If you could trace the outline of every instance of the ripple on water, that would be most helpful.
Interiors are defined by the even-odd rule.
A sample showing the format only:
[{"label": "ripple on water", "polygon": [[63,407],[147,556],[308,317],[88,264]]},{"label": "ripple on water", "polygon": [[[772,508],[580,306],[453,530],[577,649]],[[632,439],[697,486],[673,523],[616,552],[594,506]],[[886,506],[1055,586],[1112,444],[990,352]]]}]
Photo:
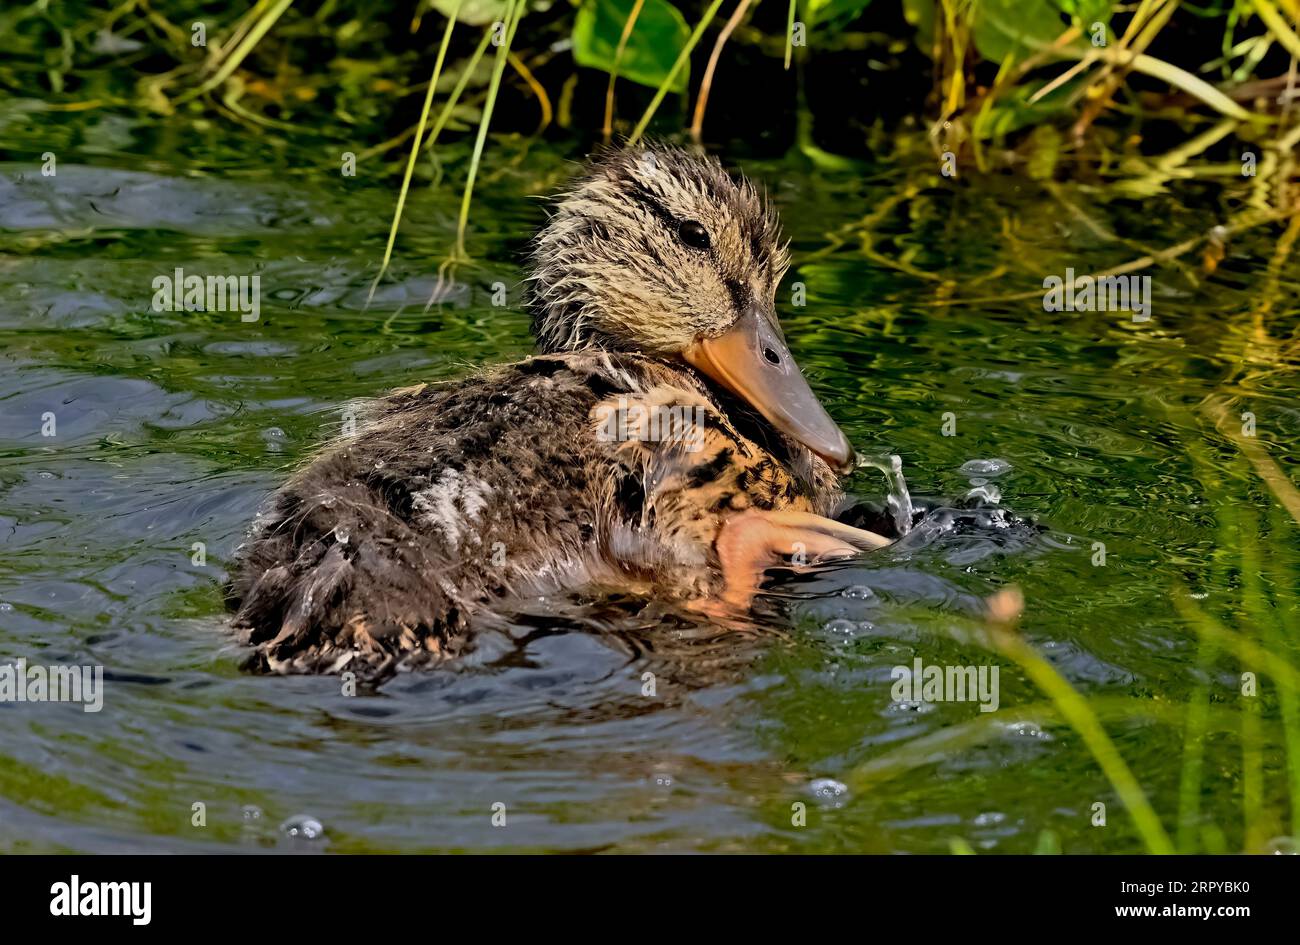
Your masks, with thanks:
[{"label": "ripple on water", "polygon": [[[941,750],[922,769],[851,797],[842,773],[980,716],[976,707],[892,701],[889,671],[914,659],[963,665],[989,657],[953,641],[951,630],[981,616],[985,595],[1013,580],[1027,593],[1024,633],[1082,693],[1133,694],[1193,676],[1195,642],[1172,613],[1167,588],[1185,580],[1213,600],[1224,591],[1211,567],[1218,527],[1162,404],[1203,398],[1205,367],[1223,356],[1224,311],[1249,311],[1250,298],[1207,284],[1215,298],[1181,307],[1177,334],[1158,341],[1083,318],[1053,319],[999,302],[939,316],[928,292],[867,266],[848,248],[808,261],[830,230],[860,225],[860,206],[887,195],[872,177],[847,183],[776,164],[757,175],[785,182],[787,224],[818,290],[788,333],[815,386],[864,452],[904,457],[916,507],[905,540],[877,555],[777,578],[754,626],[722,628],[623,600],[536,601],[488,632],[466,664],[347,697],[336,679],[243,676],[220,598],[225,563],[264,498],[340,419],[339,406],[395,386],[446,378],[528,347],[524,314],[491,306],[486,288],[500,278],[516,303],[518,240],[543,214],[527,195],[551,190],[567,158],[537,144],[476,200],[481,267],[440,287],[432,260],[454,230],[459,195],[451,188],[413,188],[402,233],[412,248],[366,307],[366,293],[393,208],[389,182],[322,183],[309,173],[271,167],[264,182],[189,176],[179,157],[150,153],[170,174],[61,165],[57,179],[37,179],[30,167],[0,166],[0,239],[24,246],[0,264],[0,657],[43,654],[106,667],[105,709],[91,718],[74,706],[2,706],[0,846],[184,850],[200,845],[345,850],[511,849],[757,849],[791,842],[763,812],[790,803],[792,788],[838,809],[832,833],[801,832],[802,848],[946,852],[951,837],[973,829],[972,843],[1028,853],[1042,824],[1061,821],[1061,786],[1092,785],[1098,773],[1086,750],[1017,707],[1042,697],[1005,667],[1001,705],[984,744]],[[176,266],[262,273],[266,306],[255,325],[223,313],[153,312],[151,278]],[[920,216],[894,237],[958,279],[1000,266],[995,240],[966,240],[938,261]],[[977,226],[993,226],[1011,206],[1026,226],[1058,205],[993,183],[962,195]],[[1137,740],[1117,725],[1120,748],[1157,782],[1177,776],[1180,740],[1152,722]],[[1184,237],[1148,209],[1134,217],[1101,203],[1089,211],[1117,231],[1161,245]],[[1280,457],[1295,455],[1300,415],[1278,406],[1268,442]],[[1114,262],[1090,245],[1066,238],[1044,250],[1080,266]],[[185,828],[194,799],[207,799],[212,831],[200,838]],[[1294,383],[1283,374],[1263,382],[1274,406],[1295,401]],[[1122,843],[1114,832],[1076,831],[1064,848]],[[879,476],[854,480],[888,509]],[[510,830],[491,827],[490,804],[510,810]],[[57,417],[57,436],[41,435],[43,413]],[[1091,565],[1097,540],[1109,553],[1105,568]],[[957,436],[939,432],[951,410]]]}]

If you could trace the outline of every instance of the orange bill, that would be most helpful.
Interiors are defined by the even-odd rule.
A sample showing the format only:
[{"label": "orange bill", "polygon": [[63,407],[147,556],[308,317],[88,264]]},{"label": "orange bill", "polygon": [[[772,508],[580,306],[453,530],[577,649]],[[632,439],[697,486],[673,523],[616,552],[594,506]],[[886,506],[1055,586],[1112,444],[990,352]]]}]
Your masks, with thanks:
[{"label": "orange bill", "polygon": [[751,306],[722,336],[700,338],[682,353],[688,363],[759,411],[774,427],[802,444],[843,473],[852,468],[853,452],[845,436],[815,396],[791,355],[783,337],[773,321],[761,310]]}]

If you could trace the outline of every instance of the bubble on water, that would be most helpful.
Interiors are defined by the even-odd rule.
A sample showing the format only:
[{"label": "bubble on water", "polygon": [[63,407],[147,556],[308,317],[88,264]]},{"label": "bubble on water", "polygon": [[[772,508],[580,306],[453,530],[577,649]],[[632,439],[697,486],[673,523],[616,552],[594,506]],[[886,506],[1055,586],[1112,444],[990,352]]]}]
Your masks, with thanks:
[{"label": "bubble on water", "polygon": [[875,595],[873,590],[869,587],[865,585],[853,585],[842,590],[840,595],[846,598],[862,600],[873,598]]},{"label": "bubble on water", "polygon": [[42,471],[37,474],[38,478],[45,479],[52,479],[56,478],[55,474],[51,472],[46,471]]},{"label": "bubble on water", "polygon": [[248,825],[254,825],[261,822],[263,811],[255,805],[244,805],[241,809],[241,816],[244,823]]},{"label": "bubble on water", "polygon": [[1298,846],[1296,838],[1283,836],[1271,839],[1267,844],[1266,849],[1268,853],[1276,855],[1296,855],[1300,850]]},{"label": "bubble on water", "polygon": [[333,530],[335,539],[338,543],[344,545],[348,544],[350,536],[350,531],[345,525],[339,524]]},{"label": "bubble on water", "polygon": [[839,635],[850,635],[856,632],[858,626],[856,622],[841,618],[836,618],[828,622],[823,626],[823,630],[827,633]]},{"label": "bubble on water", "polygon": [[1000,812],[985,812],[976,816],[973,820],[973,824],[978,827],[997,825],[1006,819],[1006,815]]},{"label": "bubble on water", "polygon": [[277,427],[272,427],[262,431],[262,438],[265,444],[267,451],[273,453],[280,453],[283,449],[283,443],[287,438],[285,432],[281,429]]},{"label": "bubble on water", "polygon": [[11,612],[14,608],[12,604],[8,602],[0,602],[0,612]]},{"label": "bubble on water", "polygon": [[809,790],[813,797],[823,803],[836,807],[841,806],[849,797],[849,788],[843,783],[831,778],[819,778],[812,781],[809,785]]},{"label": "bubble on water", "polygon": [[895,713],[908,712],[908,713],[925,714],[934,711],[935,707],[933,704],[922,701],[914,700],[895,700],[890,703],[888,711]]},{"label": "bubble on water", "polygon": [[1011,464],[1007,460],[996,458],[994,459],[973,459],[963,463],[959,470],[963,474],[970,476],[995,477],[1003,474],[1012,468]]},{"label": "bubble on water", "polygon": [[1031,738],[1046,741],[1052,740],[1050,733],[1044,731],[1039,724],[1031,721],[1015,721],[1004,723],[1004,727],[1008,734],[1016,737]]},{"label": "bubble on water", "polygon": [[324,835],[323,825],[316,819],[307,815],[297,815],[290,818],[280,825],[281,833],[292,839],[316,840]]}]

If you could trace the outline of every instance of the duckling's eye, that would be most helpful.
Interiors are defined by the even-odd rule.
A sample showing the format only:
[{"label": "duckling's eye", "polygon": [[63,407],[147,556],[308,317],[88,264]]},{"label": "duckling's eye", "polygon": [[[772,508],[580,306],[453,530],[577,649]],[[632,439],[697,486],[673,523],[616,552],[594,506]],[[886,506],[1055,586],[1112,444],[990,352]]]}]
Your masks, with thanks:
[{"label": "duckling's eye", "polygon": [[678,232],[680,238],[686,245],[700,249],[707,249],[711,246],[708,232],[702,224],[697,221],[689,220],[681,223]]}]

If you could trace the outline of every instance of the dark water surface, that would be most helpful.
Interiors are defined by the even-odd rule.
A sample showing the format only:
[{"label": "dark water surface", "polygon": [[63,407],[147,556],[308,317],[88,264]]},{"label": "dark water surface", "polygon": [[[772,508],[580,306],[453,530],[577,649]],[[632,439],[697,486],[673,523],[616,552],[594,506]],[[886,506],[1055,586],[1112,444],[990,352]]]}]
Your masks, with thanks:
[{"label": "dark water surface", "polygon": [[[1247,346],[1251,312],[1276,233],[1246,233],[1207,282],[1196,259],[1154,270],[1152,319],[1136,325],[1126,313],[1044,313],[1039,299],[1001,299],[1040,286],[1045,275],[1100,270],[1202,233],[1239,207],[1240,194],[1184,183],[1138,199],[1107,188],[992,177],[965,184],[887,160],[856,175],[826,175],[798,162],[736,162],[765,183],[784,216],[807,306],[783,305],[787,336],[816,389],[861,452],[901,455],[912,492],[932,505],[976,505],[965,496],[985,479],[1015,517],[986,510],[868,559],[780,582],[764,605],[770,636],[706,638],[651,609],[629,628],[619,610],[538,603],[517,651],[489,664],[396,679],[378,692],[345,697],[336,678],[265,678],[241,674],[220,598],[225,566],[263,498],[339,424],[347,401],[527,352],[527,320],[518,307],[519,255],[549,193],[571,169],[566,156],[501,140],[488,150],[471,221],[472,267],[460,269],[448,303],[423,312],[452,237],[466,158],[453,150],[442,186],[413,191],[389,283],[364,307],[394,203],[388,175],[338,176],[332,154],[292,154],[248,136],[217,148],[88,116],[59,123],[58,175],[40,175],[42,143],[10,121],[15,160],[0,166],[0,661],[102,664],[107,677],[103,712],[56,704],[0,704],[0,850],[693,850],[947,852],[955,838],[979,851],[1030,852],[1048,830],[1068,853],[1142,848],[1112,790],[1078,736],[1042,712],[1044,696],[1013,666],[951,636],[980,597],[1015,582],[1027,597],[1023,633],[1089,697],[1182,703],[1195,686],[1197,639],[1170,602],[1174,585],[1223,604],[1213,565],[1219,524],[1182,444],[1200,436],[1187,408],[1215,389]],[[154,312],[152,279],[177,267],[196,273],[260,274],[264,304],[256,324],[231,313]],[[1166,821],[1175,804],[1183,730],[1156,717],[1111,719],[1107,728]],[[1000,666],[1000,707],[893,702],[891,668],[924,662]],[[1280,370],[1248,392],[1274,456],[1293,470],[1300,433],[1296,377]],[[1210,747],[1202,819],[1240,849],[1238,772]],[[1296,328],[1295,268],[1278,282],[1272,318]],[[979,737],[935,748],[920,740],[965,723],[988,726]],[[879,501],[884,478],[862,469],[851,488]],[[494,282],[507,283],[511,307],[490,304]],[[1090,824],[1095,802],[1111,811],[1105,829]],[[302,817],[323,824],[323,837],[305,837]],[[642,696],[643,673],[656,673],[656,696]],[[208,826],[192,827],[192,805],[202,802]],[[42,436],[44,413],[56,415],[57,435]],[[207,547],[206,566],[192,563],[194,542]]]}]

